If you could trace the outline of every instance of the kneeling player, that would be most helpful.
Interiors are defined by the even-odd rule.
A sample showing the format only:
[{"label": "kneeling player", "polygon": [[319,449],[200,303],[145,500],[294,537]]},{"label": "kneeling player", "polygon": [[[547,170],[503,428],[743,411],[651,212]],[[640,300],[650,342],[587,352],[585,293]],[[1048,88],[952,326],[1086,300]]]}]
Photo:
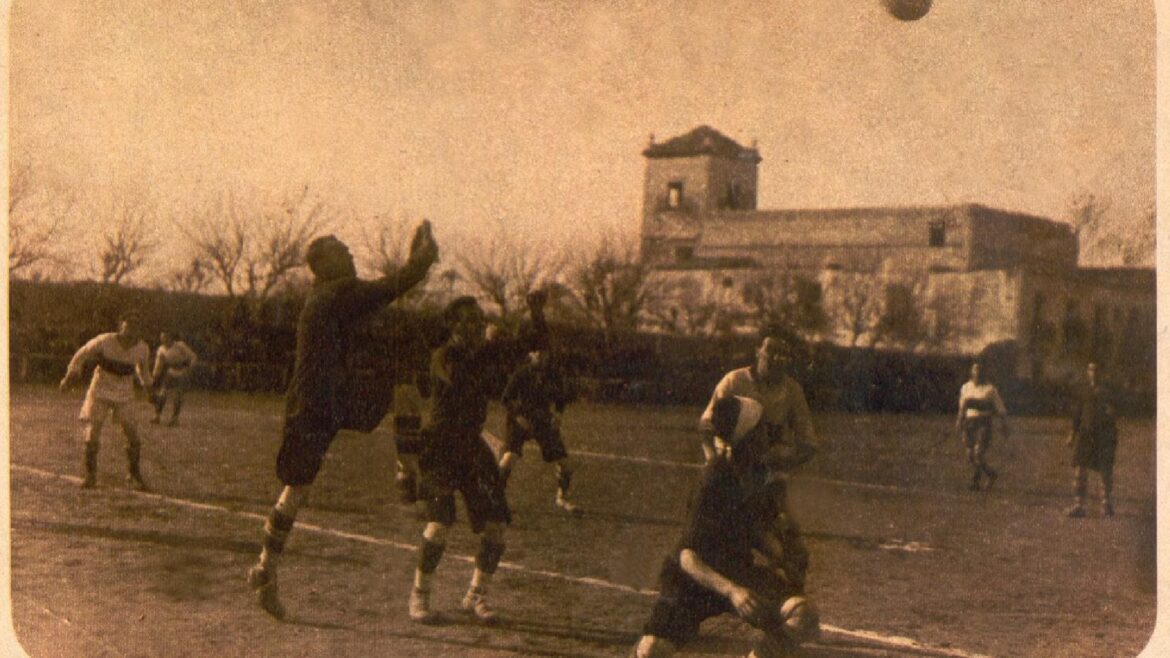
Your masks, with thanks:
[{"label": "kneeling player", "polygon": [[426,505],[427,522],[419,549],[419,559],[409,600],[409,615],[413,621],[425,623],[435,620],[430,608],[431,581],[445,551],[446,535],[455,520],[455,492],[462,495],[473,532],[480,536],[480,547],[475,560],[475,571],[461,606],[484,622],[493,622],[497,617],[486,601],[487,589],[504,551],[504,531],[511,519],[503,482],[494,453],[482,438],[489,395],[501,369],[512,366],[518,357],[548,336],[543,314],[544,295],[536,293],[528,298],[533,330],[521,341],[500,337],[485,341],[485,317],[474,297],[460,297],[451,302],[443,313],[450,334],[449,340],[432,354],[431,369],[434,402],[428,426],[422,431],[420,498]]},{"label": "kneeling player", "polygon": [[765,633],[750,655],[759,658],[779,656],[818,634],[819,622],[813,605],[772,569],[754,564],[753,552],[762,531],[775,519],[774,499],[764,491],[756,450],[749,446],[763,409],[752,399],[728,396],[715,402],[713,453],[691,507],[686,528],[675,552],[665,558],[660,575],[660,593],[635,651],[637,658],[658,658],[671,655],[674,650],[697,635],[702,620],[725,613],[736,614]]},{"label": "kneeling player", "polygon": [[582,514],[580,508],[568,500],[568,491],[571,483],[572,471],[567,461],[568,455],[561,434],[559,418],[570,398],[565,379],[548,362],[547,345],[538,345],[529,355],[529,361],[514,372],[505,389],[502,400],[507,410],[506,437],[506,451],[499,463],[501,473],[506,482],[516,461],[522,456],[523,444],[530,439],[535,440],[540,447],[543,460],[555,466],[558,485],[555,502],[558,507],[574,515]]}]

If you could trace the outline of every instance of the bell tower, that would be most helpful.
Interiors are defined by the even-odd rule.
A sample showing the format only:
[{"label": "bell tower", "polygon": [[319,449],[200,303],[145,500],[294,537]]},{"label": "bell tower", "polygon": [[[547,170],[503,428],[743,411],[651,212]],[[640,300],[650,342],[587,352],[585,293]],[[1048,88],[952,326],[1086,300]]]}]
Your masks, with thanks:
[{"label": "bell tower", "polygon": [[702,125],[685,134],[660,143],[655,142],[653,137],[642,153],[647,160],[644,184],[642,232],[642,257],[651,264],[664,264],[684,261],[692,254],[705,218],[713,214],[756,210],[758,167],[761,158],[755,147],[744,147],[711,127]]}]

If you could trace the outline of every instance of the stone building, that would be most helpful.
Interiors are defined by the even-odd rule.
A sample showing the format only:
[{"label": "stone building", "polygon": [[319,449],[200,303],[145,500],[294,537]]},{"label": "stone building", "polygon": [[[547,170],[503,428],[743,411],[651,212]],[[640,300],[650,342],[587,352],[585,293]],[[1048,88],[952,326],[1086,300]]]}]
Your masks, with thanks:
[{"label": "stone building", "polygon": [[683,135],[650,145],[642,152],[646,159],[641,240],[642,260],[653,268],[653,281],[671,291],[665,304],[673,321],[701,308],[722,308],[722,315],[707,312],[698,321],[720,316],[727,331],[752,331],[761,320],[761,297],[778,296],[789,302],[818,305],[823,317],[804,331],[811,339],[853,345],[972,356],[994,344],[1014,346],[1019,377],[1051,381],[1078,372],[1089,357],[1122,367],[1126,378],[1154,378],[1154,271],[1146,268],[1087,269],[1078,267],[1078,239],[1069,225],[1040,217],[973,204],[916,207],[765,210],[757,209],[758,167],[762,159],[756,147],[745,147],[708,126],[701,126]]}]

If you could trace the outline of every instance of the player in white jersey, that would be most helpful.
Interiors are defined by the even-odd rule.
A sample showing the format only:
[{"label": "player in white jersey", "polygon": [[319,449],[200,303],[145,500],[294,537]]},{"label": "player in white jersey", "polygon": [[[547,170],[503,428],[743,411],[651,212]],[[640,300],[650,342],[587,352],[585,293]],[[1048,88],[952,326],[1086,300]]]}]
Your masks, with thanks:
[{"label": "player in white jersey", "polygon": [[169,397],[173,403],[172,413],[167,425],[172,427],[178,424],[178,418],[182,407],[184,394],[189,385],[191,374],[198,361],[196,353],[182,340],[177,340],[173,334],[165,331],[160,333],[160,345],[157,350],[152,375],[155,387],[152,397],[155,412],[151,422],[155,424],[160,422],[162,413]]},{"label": "player in white jersey", "polygon": [[86,363],[97,363],[79,416],[85,425],[84,436],[85,448],[83,488],[93,488],[96,484],[97,457],[100,446],[100,434],[106,418],[112,415],[115,422],[120,425],[127,439],[128,476],[127,485],[142,492],[147,488],[141,475],[140,466],[141,443],[133,407],[133,378],[137,377],[142,386],[148,389],[151,383],[148,367],[149,348],[137,335],[133,315],[122,315],[117,332],[103,333],[90,340],[75,353],[60,384],[62,391],[79,380]]},{"label": "player in white jersey", "polygon": [[965,442],[968,460],[974,469],[971,490],[980,491],[982,479],[986,475],[988,489],[992,486],[999,474],[986,463],[986,454],[990,446],[992,437],[992,421],[997,415],[1001,420],[1001,426],[1004,439],[1010,436],[1006,407],[995,386],[983,378],[980,363],[974,363],[971,367],[969,381],[963,384],[960,390],[958,414],[956,420],[956,428]]}]

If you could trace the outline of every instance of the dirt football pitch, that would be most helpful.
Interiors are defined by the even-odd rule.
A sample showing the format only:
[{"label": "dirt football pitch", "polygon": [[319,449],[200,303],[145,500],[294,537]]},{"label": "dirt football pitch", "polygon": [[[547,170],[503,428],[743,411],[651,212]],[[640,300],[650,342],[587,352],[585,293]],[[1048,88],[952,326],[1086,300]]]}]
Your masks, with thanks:
[{"label": "dirt football pitch", "polygon": [[[11,390],[11,602],[16,637],[28,654],[39,657],[240,656],[629,656],[650,610],[659,564],[680,533],[700,454],[694,428],[699,409],[577,404],[564,415],[565,440],[577,464],[573,493],[586,515],[575,519],[553,506],[554,476],[530,444],[508,487],[515,518],[491,596],[504,621],[493,628],[479,625],[458,610],[477,544],[460,515],[436,579],[433,603],[447,619],[441,626],[418,626],[407,620],[406,605],[422,522],[394,498],[393,446],[387,423],[370,435],[344,433],[336,440],[288,544],[281,569],[281,591],[290,616],[283,624],[265,615],[255,604],[244,575],[258,554],[264,519],[280,489],[273,469],[280,431],[280,397],[191,393],[178,428],[150,426],[148,404],[138,403],[144,440],[143,472],[153,492],[139,494],[124,487],[124,438],[107,425],[95,490],[79,488],[82,447],[77,414],[83,392],[31,386]],[[1154,420],[1123,420],[1117,466],[1117,516],[1104,518],[1094,500],[1088,519],[1066,518],[1071,486],[1066,421],[1056,418],[1015,418],[1012,439],[996,437],[989,458],[1001,475],[991,491],[969,492],[969,474],[950,416],[816,414],[822,450],[791,482],[791,501],[813,555],[808,590],[822,612],[823,637],[801,649],[804,656],[1134,656],[1143,649],[1153,629],[1155,614]],[[748,651],[753,630],[726,616],[704,623],[701,636],[679,655],[740,656]],[[488,428],[500,435],[503,421],[496,410]]]}]

